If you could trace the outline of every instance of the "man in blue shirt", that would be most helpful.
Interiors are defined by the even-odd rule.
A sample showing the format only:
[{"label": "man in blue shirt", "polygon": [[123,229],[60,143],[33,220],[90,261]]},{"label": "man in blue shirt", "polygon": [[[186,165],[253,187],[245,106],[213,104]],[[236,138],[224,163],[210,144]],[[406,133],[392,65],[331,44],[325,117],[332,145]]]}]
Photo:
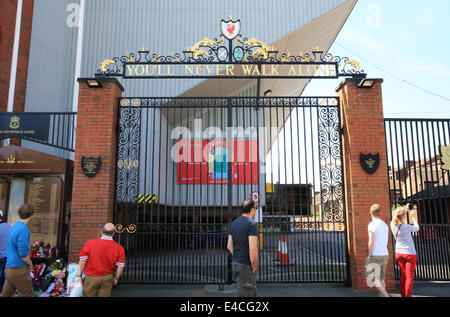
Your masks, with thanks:
[{"label": "man in blue shirt", "polygon": [[7,259],[5,273],[5,281],[1,295],[1,297],[11,297],[17,289],[22,297],[33,297],[33,287],[30,272],[33,266],[29,255],[30,251],[30,232],[27,226],[34,212],[34,208],[28,204],[24,204],[19,207],[18,214],[20,218],[13,226],[9,232],[7,247]]},{"label": "man in blue shirt", "polygon": [[256,210],[254,202],[250,200],[245,200],[241,206],[242,214],[240,217],[233,221],[228,241],[227,247],[232,255],[232,264],[234,277],[236,281],[237,297],[253,297],[257,296],[256,281],[256,274],[258,267],[258,231],[256,222],[252,220],[256,214]]},{"label": "man in blue shirt", "polygon": [[3,286],[5,279],[4,271],[5,269],[7,257],[6,249],[8,236],[9,231],[11,227],[8,223],[4,221],[4,215],[2,210],[0,210],[0,293],[2,292]]}]

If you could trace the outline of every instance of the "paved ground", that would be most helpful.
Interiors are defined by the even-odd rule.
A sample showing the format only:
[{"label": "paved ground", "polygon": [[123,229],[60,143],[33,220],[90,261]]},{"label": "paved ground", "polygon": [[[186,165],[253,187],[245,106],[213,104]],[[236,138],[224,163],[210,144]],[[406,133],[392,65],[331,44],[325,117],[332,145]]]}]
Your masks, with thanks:
[{"label": "paved ground", "polygon": [[[113,289],[111,296],[114,297],[182,297],[186,298],[193,297],[236,297],[235,285],[227,286],[221,291],[217,285],[144,285],[120,285]],[[378,297],[377,291],[358,291],[340,284],[262,284],[258,285],[259,297]],[[415,281],[413,292],[413,297],[450,297],[450,282],[431,282]],[[390,292],[391,297],[400,297],[399,290]]]},{"label": "paved ground", "polygon": [[[280,280],[301,283],[312,283],[330,281],[345,281],[346,270],[345,257],[345,241],[343,232],[308,232],[285,233],[286,247],[291,266],[281,268],[278,262],[274,262],[281,243],[279,235],[266,234],[264,239],[263,248],[260,253],[258,280],[270,283]],[[200,284],[222,283],[227,280],[227,273],[228,253],[225,246],[209,246],[213,249],[205,249],[205,245],[197,245],[191,249],[138,251],[127,253],[127,268],[122,279],[126,283],[132,283],[136,281],[144,283],[155,283],[174,282]]]}]

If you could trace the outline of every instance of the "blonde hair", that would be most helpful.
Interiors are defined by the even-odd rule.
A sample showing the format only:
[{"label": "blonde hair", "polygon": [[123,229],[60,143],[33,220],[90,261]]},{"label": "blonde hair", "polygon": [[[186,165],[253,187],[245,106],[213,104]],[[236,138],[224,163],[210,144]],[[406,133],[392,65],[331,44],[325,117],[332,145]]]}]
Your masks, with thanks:
[{"label": "blonde hair", "polygon": [[403,217],[407,215],[407,211],[403,208],[402,207],[395,209],[393,212],[392,219],[392,223],[396,226],[398,227],[401,222],[402,224],[402,221]]},{"label": "blonde hair", "polygon": [[371,215],[376,217],[380,217],[380,211],[381,209],[379,204],[375,204],[370,207],[370,213]]}]

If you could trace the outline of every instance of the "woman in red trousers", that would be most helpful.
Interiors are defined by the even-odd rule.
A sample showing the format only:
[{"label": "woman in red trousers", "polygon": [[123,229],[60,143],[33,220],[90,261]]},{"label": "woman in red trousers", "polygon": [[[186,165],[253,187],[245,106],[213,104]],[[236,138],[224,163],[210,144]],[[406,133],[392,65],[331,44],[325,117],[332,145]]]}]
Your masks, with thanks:
[{"label": "woman in red trousers", "polygon": [[[411,209],[409,204],[406,208],[399,208],[394,211],[391,225],[391,229],[395,239],[395,248],[396,260],[400,269],[400,291],[402,297],[411,297],[413,285],[415,268],[417,261],[417,254],[412,236],[412,232],[416,232],[420,229],[418,224],[417,209]],[[407,223],[407,216],[408,212],[413,223],[412,225]]]}]

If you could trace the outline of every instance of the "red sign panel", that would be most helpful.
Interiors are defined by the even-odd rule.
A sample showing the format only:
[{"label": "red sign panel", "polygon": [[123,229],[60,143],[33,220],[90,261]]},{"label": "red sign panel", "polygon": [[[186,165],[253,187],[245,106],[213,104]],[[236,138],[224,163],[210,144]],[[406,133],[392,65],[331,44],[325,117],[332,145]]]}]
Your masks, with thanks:
[{"label": "red sign panel", "polygon": [[[178,164],[177,177],[177,184],[228,184],[228,165],[227,144],[226,140],[194,140],[186,141],[180,140],[178,144],[177,160]],[[232,184],[258,184],[259,180],[258,159],[258,145],[257,140],[233,140],[232,159],[231,163],[232,173]]]}]

